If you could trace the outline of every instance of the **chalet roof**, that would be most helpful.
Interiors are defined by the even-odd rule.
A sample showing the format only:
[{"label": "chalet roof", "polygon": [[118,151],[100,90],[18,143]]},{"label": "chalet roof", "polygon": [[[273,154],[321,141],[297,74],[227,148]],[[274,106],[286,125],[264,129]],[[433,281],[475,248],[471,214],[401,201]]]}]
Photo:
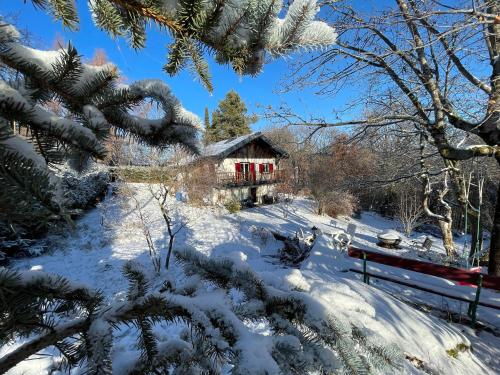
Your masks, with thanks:
[{"label": "chalet roof", "polygon": [[200,157],[211,157],[224,158],[228,156],[228,155],[255,140],[259,139],[268,144],[271,149],[281,157],[286,157],[287,155],[285,151],[275,145],[270,139],[266,137],[260,132],[256,132],[238,137],[225,140],[208,145],[201,149]]}]

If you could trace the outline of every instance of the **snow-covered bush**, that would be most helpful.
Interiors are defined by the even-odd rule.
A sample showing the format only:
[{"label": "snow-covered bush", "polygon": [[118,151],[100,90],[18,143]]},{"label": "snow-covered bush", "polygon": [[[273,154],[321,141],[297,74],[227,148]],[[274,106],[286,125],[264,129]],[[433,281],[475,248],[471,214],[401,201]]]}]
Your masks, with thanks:
[{"label": "snow-covered bush", "polygon": [[93,205],[97,200],[105,195],[110,181],[110,174],[106,171],[100,171],[79,175],[66,171],[61,177],[61,186],[64,191],[64,206],[69,209],[86,209]]},{"label": "snow-covered bush", "polygon": [[[100,294],[62,278],[35,271],[18,272],[0,268],[0,344],[4,345],[11,340],[22,336],[32,338],[0,358],[0,374],[48,346],[55,346],[70,366],[82,365],[91,374],[111,374],[113,366],[113,331],[124,325],[135,326],[138,334],[137,343],[140,353],[128,367],[129,374],[167,373],[171,370],[176,374],[220,373],[223,365],[231,365],[233,374],[304,374],[320,372],[324,374],[364,374],[393,369],[399,365],[402,354],[394,348],[377,343],[363,328],[354,326],[331,315],[323,306],[303,292],[283,290],[267,285],[242,261],[231,258],[208,258],[193,249],[175,252],[177,261],[181,264],[187,277],[184,283],[177,285],[171,280],[160,292],[150,292],[148,280],[134,264],[127,264],[123,271],[131,283],[126,301],[107,304]],[[178,337],[170,337],[160,342],[152,328],[159,323],[185,324],[186,328]],[[270,333],[259,333],[252,329],[252,323],[267,324]]]}]

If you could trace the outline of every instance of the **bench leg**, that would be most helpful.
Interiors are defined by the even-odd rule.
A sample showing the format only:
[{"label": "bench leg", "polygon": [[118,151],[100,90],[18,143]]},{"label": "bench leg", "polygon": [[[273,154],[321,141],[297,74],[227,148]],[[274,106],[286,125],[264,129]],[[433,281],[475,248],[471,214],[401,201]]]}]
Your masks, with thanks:
[{"label": "bench leg", "polygon": [[474,302],[471,302],[469,306],[469,315],[471,319],[471,327],[474,328],[476,323],[477,317],[477,307],[479,302],[482,285],[482,279],[483,277],[481,273],[478,278],[478,280],[476,294]]},{"label": "bench leg", "polygon": [[368,284],[369,286],[369,276],[367,273],[367,263],[366,254],[367,253],[363,252],[363,279],[364,283]]}]

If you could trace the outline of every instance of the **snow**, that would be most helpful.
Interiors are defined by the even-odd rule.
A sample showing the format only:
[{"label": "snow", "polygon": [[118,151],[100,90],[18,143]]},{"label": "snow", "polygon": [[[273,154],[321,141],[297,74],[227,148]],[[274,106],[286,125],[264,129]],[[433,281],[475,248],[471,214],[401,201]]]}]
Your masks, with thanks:
[{"label": "snow", "polygon": [[134,82],[129,88],[131,94],[146,98],[150,97],[158,101],[162,105],[164,116],[160,121],[151,120],[147,119],[143,119],[136,117],[138,124],[146,134],[150,133],[164,125],[169,123],[189,125],[198,128],[201,126],[200,119],[194,114],[182,107],[178,99],[172,94],[170,89],[163,81],[154,79],[147,79]]},{"label": "snow", "polygon": [[[192,248],[203,254],[215,257],[228,257],[242,267],[250,267],[269,285],[278,290],[293,290],[308,300],[314,315],[320,317],[330,314],[340,320],[353,322],[374,335],[374,340],[398,345],[413,362],[423,361],[428,372],[451,375],[494,374],[500,371],[500,339],[487,331],[472,330],[465,325],[448,322],[436,315],[444,307],[452,311],[465,313],[467,307],[453,301],[387,283],[373,281],[370,286],[361,282],[358,275],[344,271],[361,266],[361,262],[335,250],[331,242],[331,234],[345,229],[350,222],[357,225],[354,245],[367,249],[417,257],[411,252],[410,239],[401,234],[403,250],[380,249],[376,246],[377,234],[396,227],[395,223],[370,213],[364,213],[360,219],[336,218],[333,226],[329,217],[315,215],[313,202],[299,197],[285,207],[280,204],[255,208],[232,214],[219,207],[192,207],[172,197],[170,202],[188,224],[177,236],[174,248]],[[143,268],[151,279],[152,291],[162,285],[166,275],[164,269],[162,277],[155,276],[146,244],[130,199],[119,193],[109,197],[79,220],[75,231],[61,235],[53,235],[42,241],[53,251],[43,256],[14,261],[12,267],[22,270],[33,270],[33,274],[43,271],[69,277],[77,285],[83,284],[102,291],[108,301],[124,301],[128,284],[121,271],[125,262],[132,260]],[[278,263],[275,255],[282,244],[269,235],[269,229],[291,235],[301,228],[306,231],[314,225],[324,233],[318,236],[310,255],[299,268],[288,268]],[[150,196],[146,185],[134,184],[133,188],[144,212],[155,244],[164,257],[167,241],[166,230],[157,206]],[[136,328],[124,326],[115,332],[112,353],[114,361],[114,373],[119,374],[140,355],[136,345]],[[252,322],[254,333],[238,330],[244,335],[241,350],[246,353],[245,359],[265,368],[263,357],[267,352],[262,349],[274,344],[268,336],[266,325]],[[369,270],[470,295],[475,289],[456,285],[441,279],[387,266],[370,264]],[[183,329],[182,324],[169,325],[162,323],[154,326],[154,332],[161,346],[183,351],[182,344],[176,341]],[[50,364],[49,357],[42,355],[22,363],[10,371],[9,375],[42,373]],[[226,298],[215,290],[196,299],[197,303],[213,306],[215,311],[221,311]],[[497,311],[479,307],[478,320],[496,329],[500,324],[500,317]],[[186,279],[177,263],[173,261],[167,277],[174,282],[197,283],[197,280]],[[462,343],[473,346],[473,351],[460,352],[457,358],[451,357],[445,352]],[[405,360],[403,373],[420,374],[425,373]],[[498,293],[483,289],[483,298],[500,303]],[[0,356],[11,351],[22,342],[18,341],[8,347],[0,348]],[[435,238],[433,249],[439,252],[445,251]],[[180,296],[177,302],[186,303],[192,299]],[[430,312],[416,306],[420,304],[430,306]],[[41,354],[55,354],[53,350],[46,350]],[[238,327],[239,321],[231,320]],[[272,374],[273,368],[266,368]]]},{"label": "snow", "polygon": [[255,135],[261,133],[250,133],[252,134],[245,135],[238,137],[228,139],[210,144],[203,148],[202,153],[201,151],[201,156],[207,157],[211,157],[224,155],[231,152],[231,150],[235,149],[240,147],[240,144],[243,144],[255,139]]},{"label": "snow", "polygon": [[[242,147],[252,141],[259,138],[266,142],[270,143],[269,139],[268,139],[260,132],[256,132],[248,134],[209,144],[201,149],[200,156],[203,157],[224,157],[228,155],[234,151]],[[284,154],[284,152],[276,147],[274,145],[270,144],[275,151],[280,154]]]},{"label": "snow", "polygon": [[0,26],[0,41],[3,42],[11,41],[19,39],[21,35],[20,34],[14,26],[7,24],[2,23]]},{"label": "snow", "polygon": [[109,128],[109,124],[102,113],[98,108],[93,105],[88,104],[83,106],[82,112],[92,129],[99,130],[105,129]]},{"label": "snow", "polygon": [[[55,65],[62,60],[67,51],[66,49],[50,50],[39,50],[24,46],[18,43],[20,35],[11,24],[7,27],[0,27],[0,40],[7,42],[8,48],[6,51],[10,58],[29,63],[35,66],[43,73],[52,72]],[[83,89],[93,77],[103,72],[112,71],[118,69],[113,64],[108,63],[100,66],[94,66],[86,64],[82,64],[82,70],[73,87],[77,92]]]},{"label": "snow", "polygon": [[[49,112],[38,106],[34,106],[15,89],[2,80],[0,80],[0,102],[10,103],[10,107],[19,112],[22,107],[24,117],[26,115],[25,111],[29,111],[29,119],[35,126],[50,132],[57,133],[61,139],[69,143],[76,143],[75,139],[84,141],[83,147],[90,149],[99,155],[105,154],[105,148],[100,144],[95,135],[91,130],[70,119],[59,117]],[[27,152],[26,147],[20,147],[21,151]]]},{"label": "snow", "polygon": [[36,168],[38,168],[42,170],[46,170],[46,163],[42,156],[37,153],[34,148],[32,144],[23,139],[20,136],[14,135],[6,139],[1,142],[10,152],[19,154],[26,159],[31,160]]},{"label": "snow", "polygon": [[400,235],[396,232],[395,231],[387,230],[378,235],[379,240],[380,239],[392,241],[396,241],[400,239]]}]

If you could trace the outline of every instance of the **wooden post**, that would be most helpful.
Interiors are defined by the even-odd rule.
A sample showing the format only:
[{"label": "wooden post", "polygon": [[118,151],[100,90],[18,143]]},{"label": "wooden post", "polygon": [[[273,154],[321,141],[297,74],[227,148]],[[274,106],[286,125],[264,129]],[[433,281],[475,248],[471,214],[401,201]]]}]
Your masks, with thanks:
[{"label": "wooden post", "polygon": [[366,252],[363,252],[363,280],[365,283],[369,285],[369,276],[367,273],[367,259]]}]

